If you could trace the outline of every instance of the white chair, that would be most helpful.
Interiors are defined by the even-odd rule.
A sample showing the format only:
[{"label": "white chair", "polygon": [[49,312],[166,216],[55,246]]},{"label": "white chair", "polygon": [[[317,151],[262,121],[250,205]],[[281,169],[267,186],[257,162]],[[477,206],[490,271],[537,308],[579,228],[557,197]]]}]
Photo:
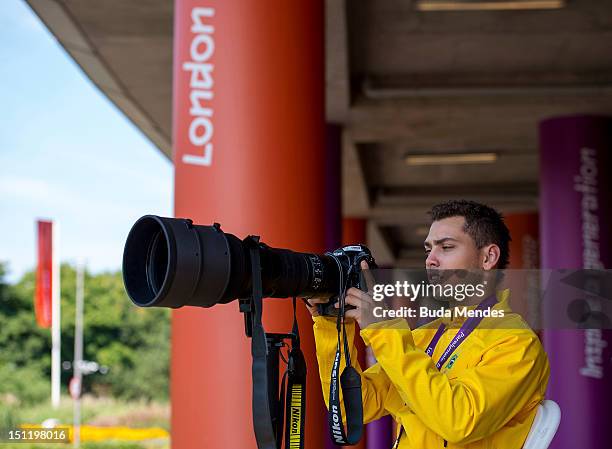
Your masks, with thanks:
[{"label": "white chair", "polygon": [[559,426],[561,415],[561,410],[557,403],[551,400],[544,400],[538,407],[535,418],[522,449],[546,449],[550,444]]}]

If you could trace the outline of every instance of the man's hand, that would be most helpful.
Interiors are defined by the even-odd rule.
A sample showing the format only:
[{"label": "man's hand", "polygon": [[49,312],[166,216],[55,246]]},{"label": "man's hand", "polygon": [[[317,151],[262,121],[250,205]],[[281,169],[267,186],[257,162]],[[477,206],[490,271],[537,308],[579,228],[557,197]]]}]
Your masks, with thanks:
[{"label": "man's hand", "polygon": [[[373,309],[376,307],[384,307],[384,303],[376,303],[373,299],[371,293],[375,284],[375,281],[369,269],[367,262],[362,261],[360,266],[363,271],[367,292],[361,290],[356,288],[351,288],[347,290],[346,299],[346,303],[355,306],[355,309],[345,311],[345,318],[354,319],[357,321],[361,329],[365,329],[369,325],[373,323],[390,319],[388,318],[378,318],[374,316]],[[334,307],[339,308],[338,302]]]},{"label": "man's hand", "polygon": [[309,311],[313,317],[319,316],[318,308],[318,304],[328,303],[328,299],[320,298],[311,298],[307,300],[303,298],[303,300],[306,307]]}]

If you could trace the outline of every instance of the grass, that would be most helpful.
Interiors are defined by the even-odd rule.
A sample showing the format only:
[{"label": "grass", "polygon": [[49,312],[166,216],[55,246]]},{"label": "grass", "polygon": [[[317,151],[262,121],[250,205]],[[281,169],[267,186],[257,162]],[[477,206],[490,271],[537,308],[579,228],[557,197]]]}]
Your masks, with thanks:
[{"label": "grass", "polygon": [[[113,398],[98,398],[86,395],[81,402],[81,423],[97,426],[124,426],[137,428],[146,427],[160,427],[169,431],[169,403],[139,401],[129,402],[117,400]],[[49,418],[55,418],[62,424],[73,424],[73,403],[70,397],[62,396],[60,403],[60,407],[56,410],[47,402],[26,407],[11,407],[20,423],[39,424]],[[0,403],[0,418],[4,406]]]},{"label": "grass", "polygon": [[[134,428],[159,427],[169,431],[170,412],[168,403],[137,401],[129,402],[108,398],[98,398],[86,395],[81,402],[81,409],[82,423],[94,426],[124,426]],[[62,396],[59,409],[53,409],[49,402],[28,406],[11,405],[3,404],[0,400],[0,432],[4,435],[9,428],[14,428],[20,424],[40,424],[46,419],[53,418],[58,420],[60,424],[71,425],[73,421],[73,403],[70,397]],[[81,445],[81,449],[169,449],[169,441],[134,442],[112,441],[103,442],[86,442]],[[72,448],[72,445],[57,443],[53,444],[7,443],[0,443],[0,449],[53,449]]]},{"label": "grass", "polygon": [[[147,445],[143,443],[108,441],[110,442],[88,442],[80,444],[81,449],[169,449],[169,445]],[[0,449],[64,449],[73,448],[72,444],[63,444],[59,443],[53,444],[40,444],[18,443],[0,443]]]}]

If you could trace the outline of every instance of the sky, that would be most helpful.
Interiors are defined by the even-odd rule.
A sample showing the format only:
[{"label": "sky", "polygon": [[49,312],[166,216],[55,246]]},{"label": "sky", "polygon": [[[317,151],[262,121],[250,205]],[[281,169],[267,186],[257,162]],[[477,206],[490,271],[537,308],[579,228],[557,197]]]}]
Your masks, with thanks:
[{"label": "sky", "polygon": [[171,163],[97,88],[71,59],[23,0],[2,0],[0,11],[0,261],[8,264],[7,280],[12,283],[36,266],[36,219],[51,219],[59,224],[59,257],[61,262],[86,263],[89,272],[120,270],[123,247],[130,228],[136,219],[145,214],[172,216],[173,168]]}]

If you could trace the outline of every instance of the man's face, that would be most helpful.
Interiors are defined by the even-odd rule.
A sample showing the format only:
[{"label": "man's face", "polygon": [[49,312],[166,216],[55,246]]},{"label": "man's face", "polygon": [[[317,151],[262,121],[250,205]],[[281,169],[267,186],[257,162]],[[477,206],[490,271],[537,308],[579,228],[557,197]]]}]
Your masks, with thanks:
[{"label": "man's face", "polygon": [[426,268],[434,270],[437,269],[449,270],[456,269],[478,269],[482,268],[479,259],[479,252],[473,239],[464,230],[465,222],[465,218],[457,216],[443,219],[433,222],[430,228],[429,233],[424,243],[426,254]]}]

